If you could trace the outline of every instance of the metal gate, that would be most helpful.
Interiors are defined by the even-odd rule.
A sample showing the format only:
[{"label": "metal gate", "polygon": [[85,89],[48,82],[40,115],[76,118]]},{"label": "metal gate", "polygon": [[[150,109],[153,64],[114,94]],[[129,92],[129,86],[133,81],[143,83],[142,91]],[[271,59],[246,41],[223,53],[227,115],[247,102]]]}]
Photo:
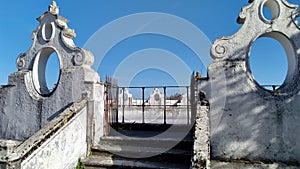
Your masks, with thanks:
[{"label": "metal gate", "polygon": [[117,129],[118,121],[118,81],[108,76],[106,76],[105,87],[105,106],[104,108],[106,125],[105,129],[105,133],[108,134],[110,131],[110,127],[112,126],[116,126]]},{"label": "metal gate", "polygon": [[105,117],[107,124],[106,133],[110,133],[110,126],[117,130],[120,123],[139,123],[170,124],[191,125],[193,122],[193,105],[195,98],[195,88],[194,75],[192,77],[190,86],[148,86],[122,87],[118,86],[118,81],[110,77],[106,76],[105,87]]}]

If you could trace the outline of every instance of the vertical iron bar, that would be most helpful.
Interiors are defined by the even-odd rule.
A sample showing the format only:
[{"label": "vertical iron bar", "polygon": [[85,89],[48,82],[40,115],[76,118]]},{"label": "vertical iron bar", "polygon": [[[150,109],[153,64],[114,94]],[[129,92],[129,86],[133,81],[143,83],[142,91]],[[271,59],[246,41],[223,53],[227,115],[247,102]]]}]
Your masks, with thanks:
[{"label": "vertical iron bar", "polygon": [[145,87],[142,87],[142,102],[143,100],[142,105],[142,122],[144,125],[145,121],[144,113],[145,109],[145,97],[144,99],[145,95],[144,97]]},{"label": "vertical iron bar", "polygon": [[120,87],[116,86],[116,106],[115,104],[116,108],[115,106],[116,112],[116,118],[115,116],[116,122],[116,129],[118,132],[118,122],[119,124],[118,120],[118,116],[119,102],[119,88]]},{"label": "vertical iron bar", "polygon": [[109,105],[108,100],[108,83],[106,80],[105,87],[105,122],[106,120],[105,129],[105,135],[108,135],[109,130],[108,129],[111,122],[110,123],[109,118],[108,103]]},{"label": "vertical iron bar", "polygon": [[124,123],[124,119],[125,105],[125,89],[126,88],[122,87],[122,94],[123,92],[122,100],[123,104],[122,102],[123,106],[122,104],[123,111],[122,114],[123,112],[122,117],[122,123]]},{"label": "vertical iron bar", "polygon": [[186,102],[187,106],[187,123],[189,126],[190,122],[190,117],[189,104],[189,87],[188,86],[186,87],[187,91],[186,89],[187,95],[187,104]]},{"label": "vertical iron bar", "polygon": [[166,87],[163,87],[164,91],[164,124],[166,124]]}]

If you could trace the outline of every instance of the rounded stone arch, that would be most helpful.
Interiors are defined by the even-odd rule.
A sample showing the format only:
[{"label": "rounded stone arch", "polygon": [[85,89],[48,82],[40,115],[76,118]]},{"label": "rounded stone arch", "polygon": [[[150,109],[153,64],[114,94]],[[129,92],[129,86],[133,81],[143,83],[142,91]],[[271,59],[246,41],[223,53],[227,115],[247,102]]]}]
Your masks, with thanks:
[{"label": "rounded stone arch", "polygon": [[[36,55],[33,62],[32,67],[32,79],[35,91],[40,95],[43,96],[50,96],[55,90],[60,79],[61,71],[61,59],[59,53],[52,47],[44,47],[46,48],[42,48]],[[52,55],[55,54],[56,54],[58,60],[59,72],[58,76],[56,79],[56,85],[55,83],[52,89],[48,86],[47,81],[48,78],[50,78],[46,76],[46,73],[47,63],[50,57],[56,57]]]},{"label": "rounded stone arch", "polygon": [[281,32],[275,31],[270,32],[264,33],[257,37],[252,40],[248,48],[248,51],[246,57],[246,66],[248,74],[250,77],[256,84],[258,87],[263,88],[255,79],[252,73],[250,65],[251,49],[255,41],[260,38],[265,37],[273,39],[279,42],[285,51],[288,63],[287,73],[284,81],[277,90],[279,90],[283,93],[285,93],[289,91],[291,86],[293,86],[295,82],[295,79],[299,76],[298,71],[298,64],[299,66],[298,59],[296,49],[296,48],[293,42],[288,36]]}]

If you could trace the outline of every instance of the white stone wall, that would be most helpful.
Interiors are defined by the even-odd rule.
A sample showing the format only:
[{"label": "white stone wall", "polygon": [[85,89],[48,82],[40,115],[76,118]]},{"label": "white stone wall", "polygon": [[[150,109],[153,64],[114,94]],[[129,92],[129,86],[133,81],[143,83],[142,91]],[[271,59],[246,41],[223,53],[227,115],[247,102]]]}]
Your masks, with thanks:
[{"label": "white stone wall", "polygon": [[[272,161],[279,161],[287,164],[292,163],[300,163],[300,124],[298,120],[300,119],[300,86],[299,81],[300,75],[299,67],[300,45],[299,41],[300,35],[299,26],[295,20],[294,14],[298,12],[297,6],[290,4],[284,0],[255,0],[246,7],[243,8],[238,21],[243,24],[242,28],[234,35],[229,37],[222,37],[215,41],[211,49],[211,54],[215,60],[208,66],[208,80],[199,81],[198,88],[205,91],[210,104],[211,151],[211,157],[215,160],[229,160]],[[250,51],[252,43],[261,36],[266,36],[278,40],[282,45],[285,48],[289,62],[289,68],[286,80],[280,88],[275,91],[270,91],[265,89],[256,82],[250,70],[249,63]],[[271,20],[266,20],[263,16],[261,8],[265,5],[265,1],[271,4],[270,8],[275,17]]]},{"label": "white stone wall", "polygon": [[79,158],[85,156],[87,153],[87,144],[86,140],[87,130],[87,109],[86,107],[80,111],[76,116],[63,127],[52,136],[37,149],[24,160],[22,161],[21,166],[22,169],[60,169],[62,168],[71,169],[75,168]]},{"label": "white stone wall", "polygon": [[[72,39],[76,37],[74,30],[70,29],[67,24],[69,21],[61,16],[59,16],[59,9],[54,1],[50,6],[48,11],[43,14],[38,18],[39,26],[33,31],[32,36],[33,43],[30,49],[25,53],[20,54],[17,59],[16,64],[18,71],[10,75],[8,85],[0,88],[0,139],[6,139],[25,140],[31,136],[57,116],[68,107],[72,104],[82,99],[82,93],[87,91],[91,94],[89,99],[101,104],[101,94],[95,94],[95,92],[104,92],[101,88],[99,74],[90,68],[94,60],[94,55],[90,52],[75,46]],[[60,74],[55,88],[50,92],[45,80],[45,67],[47,67],[47,60],[55,51],[59,61]],[[100,113],[93,118],[99,120]],[[104,125],[98,122],[94,124]],[[98,131],[100,127],[96,125]],[[98,112],[99,108],[95,107]]]}]

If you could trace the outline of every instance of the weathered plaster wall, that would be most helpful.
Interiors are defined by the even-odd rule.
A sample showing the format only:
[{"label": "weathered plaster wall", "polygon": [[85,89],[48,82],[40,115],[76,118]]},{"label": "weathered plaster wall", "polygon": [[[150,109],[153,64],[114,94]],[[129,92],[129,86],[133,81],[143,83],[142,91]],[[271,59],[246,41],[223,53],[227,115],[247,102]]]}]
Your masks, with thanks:
[{"label": "weathered plaster wall", "polygon": [[[21,141],[12,141],[6,140],[0,141],[0,168],[7,168],[11,169],[24,168],[74,168],[79,158],[86,156],[89,148],[93,144],[98,143],[103,133],[105,123],[104,119],[104,86],[100,81],[98,73],[91,69],[94,57],[90,52],[75,46],[72,40],[75,36],[74,30],[71,30],[67,25],[68,20],[58,15],[59,9],[54,1],[49,7],[49,11],[45,12],[38,20],[40,24],[36,30],[32,33],[33,44],[28,52],[21,54],[17,60],[17,65],[18,71],[10,75],[8,85],[4,86],[0,86],[0,138],[5,139],[12,139]],[[54,51],[58,55],[60,71],[59,79],[52,92],[46,83],[45,71],[48,59]]]},{"label": "weathered plaster wall", "polygon": [[[298,121],[300,118],[300,108],[299,104],[300,96],[300,85],[299,83],[300,73],[299,69],[300,65],[299,59],[300,53],[300,31],[299,26],[295,20],[296,14],[298,13],[297,6],[289,4],[286,0],[255,0],[248,6],[243,8],[238,21],[243,24],[242,28],[234,35],[229,37],[222,37],[214,42],[211,51],[212,56],[216,60],[208,66],[208,80],[203,80],[199,82],[198,87],[206,91],[210,106],[211,151],[211,158],[215,160],[246,160],[255,161],[293,163],[300,164],[300,124]],[[258,84],[253,77],[249,65],[250,50],[253,42],[261,36],[266,36],[278,40],[285,49],[288,57],[289,64],[289,68],[286,80],[280,88],[275,91],[270,91],[265,89]],[[264,5],[269,7],[274,15],[273,20],[266,20],[261,12]]]},{"label": "weathered plaster wall", "polygon": [[[31,72],[18,72],[12,75],[10,80],[9,87],[3,88],[0,92],[0,101],[1,115],[0,114],[1,123],[0,128],[1,138],[23,140],[27,138],[50,121],[71,104],[76,101],[81,99],[83,92],[89,89],[96,90],[100,93],[102,90],[100,84],[87,83],[84,78],[88,72],[83,68],[78,68],[71,70],[63,70],[61,74],[61,78],[54,93],[50,96],[40,99],[36,99],[30,96],[30,92],[37,92],[27,88],[26,84],[30,83],[31,79]],[[97,101],[101,99],[101,95],[98,95]],[[28,77],[27,81],[23,79]],[[95,95],[91,95],[92,99]]]},{"label": "weathered plaster wall", "polygon": [[[0,88],[0,138],[5,139],[25,140],[45,125],[55,117],[76,101],[81,100],[82,93],[89,91],[89,99],[95,103],[93,110],[97,112],[90,115],[92,119],[97,120],[97,122],[92,122],[94,125],[94,131],[98,131],[97,136],[102,135],[101,129],[103,128],[102,106],[103,102],[103,85],[100,84],[100,78],[97,72],[91,69],[94,60],[94,56],[90,52],[75,46],[73,39],[76,35],[74,31],[67,26],[68,20],[58,15],[59,9],[54,1],[49,7],[48,11],[38,18],[40,25],[32,34],[33,43],[30,49],[25,53],[20,54],[16,63],[18,71],[10,75],[8,85]],[[46,84],[45,70],[48,59],[52,53],[57,53],[59,62],[60,72],[59,80],[52,92]]]},{"label": "weathered plaster wall", "polygon": [[72,104],[50,122],[32,136],[23,142],[7,140],[2,140],[0,144],[1,148],[0,155],[0,169],[38,168],[74,168],[76,165],[79,158],[87,155],[89,140],[87,132],[89,132],[88,123],[90,120],[88,114],[90,114],[88,107],[91,103],[85,99]]},{"label": "weathered plaster wall", "polygon": [[85,107],[70,121],[50,138],[45,142],[36,150],[31,154],[24,160],[22,161],[21,166],[22,169],[39,169],[43,168],[60,169],[62,168],[71,169],[75,168],[79,158],[85,156],[87,153],[87,144],[86,140],[87,130],[87,108]]}]

